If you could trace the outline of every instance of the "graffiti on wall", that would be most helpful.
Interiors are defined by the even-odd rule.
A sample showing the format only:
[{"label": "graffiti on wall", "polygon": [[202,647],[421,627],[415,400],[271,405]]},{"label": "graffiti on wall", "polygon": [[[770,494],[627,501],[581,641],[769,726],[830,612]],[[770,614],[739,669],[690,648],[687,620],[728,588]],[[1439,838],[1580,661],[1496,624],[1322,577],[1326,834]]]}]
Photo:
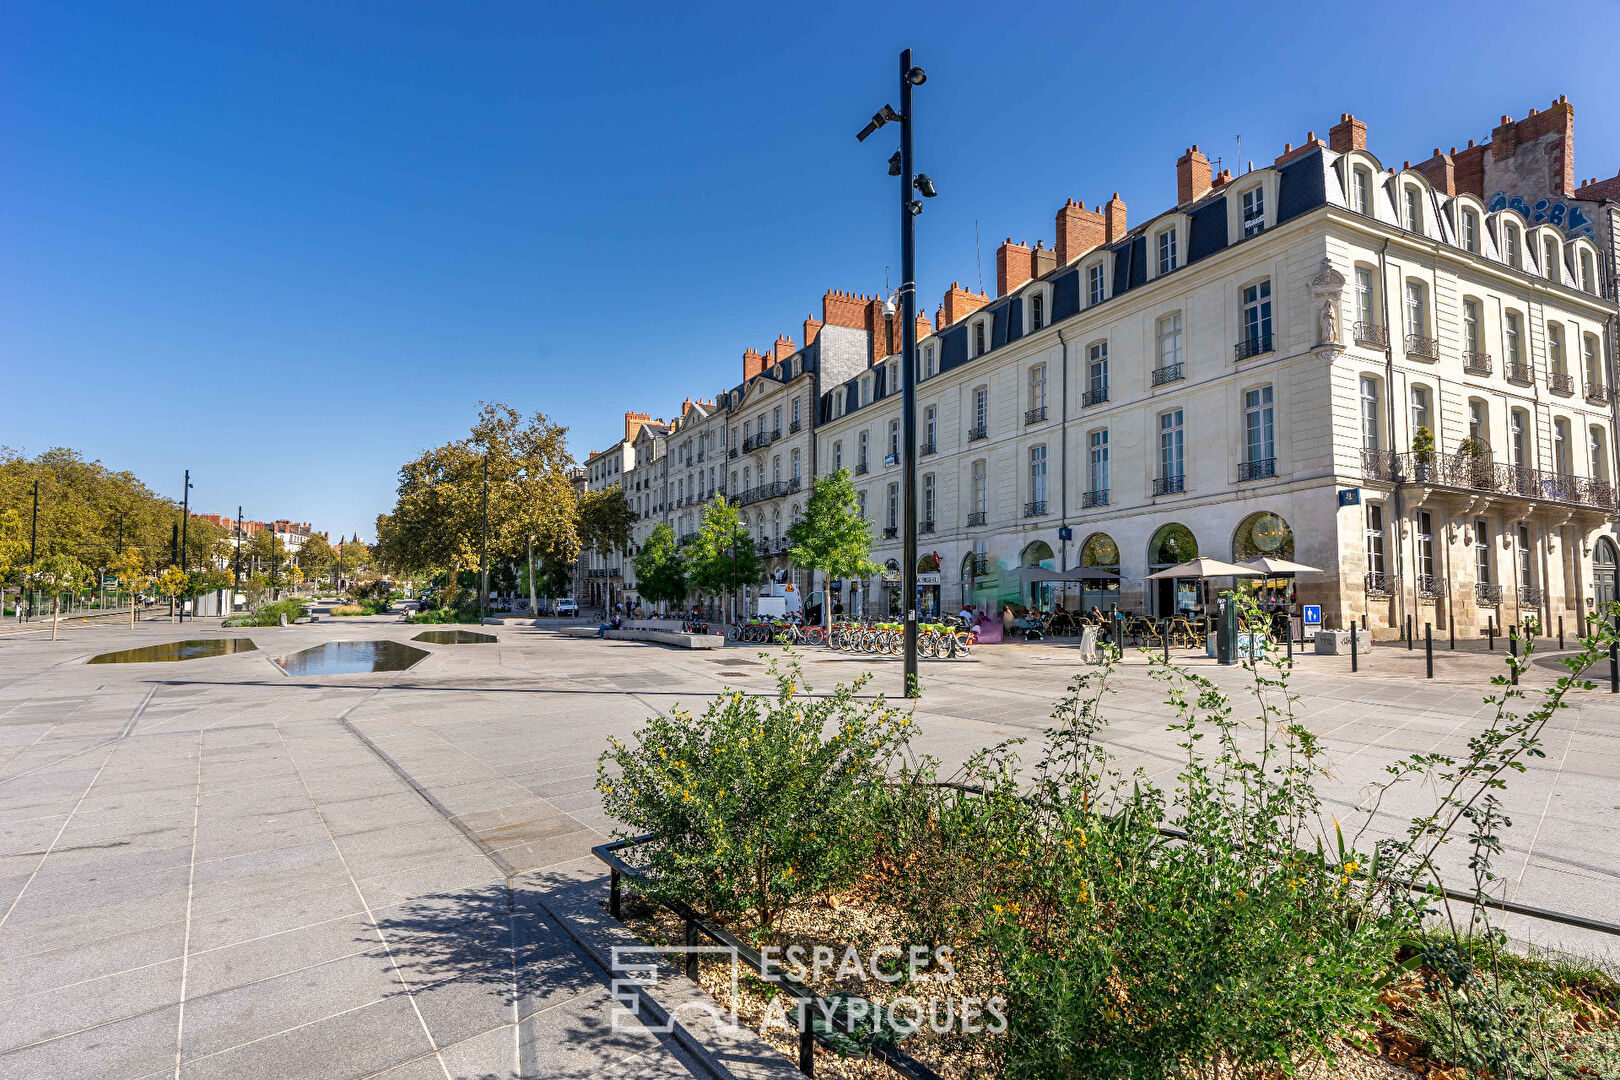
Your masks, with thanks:
[{"label": "graffiti on wall", "polygon": [[1505,209],[1512,209],[1520,213],[1533,225],[1550,224],[1563,230],[1568,237],[1580,236],[1595,238],[1594,224],[1580,206],[1544,198],[1531,201],[1522,196],[1512,195],[1500,191],[1492,195],[1488,203],[1488,210],[1493,213]]}]

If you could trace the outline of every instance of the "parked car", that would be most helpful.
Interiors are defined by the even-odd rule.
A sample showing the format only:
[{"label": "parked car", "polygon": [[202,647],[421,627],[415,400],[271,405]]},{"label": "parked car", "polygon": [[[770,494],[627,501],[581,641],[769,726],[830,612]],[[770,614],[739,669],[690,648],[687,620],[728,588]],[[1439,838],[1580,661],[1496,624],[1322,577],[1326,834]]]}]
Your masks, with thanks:
[{"label": "parked car", "polygon": [[557,616],[572,616],[577,617],[579,614],[579,608],[574,598],[570,597],[566,597],[556,600],[554,609]]}]

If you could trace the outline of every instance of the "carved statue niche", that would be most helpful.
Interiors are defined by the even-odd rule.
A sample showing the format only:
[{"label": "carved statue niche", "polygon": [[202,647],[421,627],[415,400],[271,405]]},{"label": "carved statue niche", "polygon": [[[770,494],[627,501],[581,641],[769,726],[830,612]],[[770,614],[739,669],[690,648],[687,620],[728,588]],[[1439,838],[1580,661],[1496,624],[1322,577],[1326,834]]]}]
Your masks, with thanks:
[{"label": "carved statue niche", "polygon": [[1346,280],[1344,276],[1336,270],[1330,258],[1323,256],[1318,271],[1310,280],[1308,286],[1318,308],[1318,345],[1333,347],[1341,345],[1340,303]]}]

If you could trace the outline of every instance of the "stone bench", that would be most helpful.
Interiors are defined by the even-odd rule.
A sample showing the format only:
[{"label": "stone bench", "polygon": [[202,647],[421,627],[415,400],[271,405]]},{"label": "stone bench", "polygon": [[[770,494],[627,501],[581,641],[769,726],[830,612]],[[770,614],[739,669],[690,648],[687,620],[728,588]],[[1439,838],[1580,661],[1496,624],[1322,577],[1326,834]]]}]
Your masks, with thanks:
[{"label": "stone bench", "polygon": [[[680,648],[697,649],[716,649],[723,647],[724,639],[721,635],[701,635],[684,633],[677,630],[659,630],[631,628],[627,627],[619,630],[607,630],[606,637],[611,640],[623,640],[656,643]],[[594,638],[598,636],[598,628],[585,626],[560,627],[560,632],[571,637]]]},{"label": "stone bench", "polygon": [[[1314,652],[1319,655],[1348,655],[1350,650],[1350,630],[1318,630],[1314,636]],[[1364,657],[1369,653],[1372,638],[1367,630],[1354,630],[1357,635],[1356,647],[1359,654]]]}]

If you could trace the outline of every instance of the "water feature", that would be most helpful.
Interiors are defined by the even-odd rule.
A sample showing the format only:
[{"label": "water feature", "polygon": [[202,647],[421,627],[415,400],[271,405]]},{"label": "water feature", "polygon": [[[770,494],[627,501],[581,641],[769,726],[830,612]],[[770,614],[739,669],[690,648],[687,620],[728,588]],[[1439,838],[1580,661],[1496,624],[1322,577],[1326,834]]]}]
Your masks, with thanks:
[{"label": "water feature", "polygon": [[89,664],[112,664],[184,661],[256,650],[254,642],[248,638],[223,637],[208,639],[190,639],[100,654],[91,658]]},{"label": "water feature", "polygon": [[391,640],[345,641],[330,642],[273,659],[289,676],[354,674],[406,670],[431,654],[407,644]]},{"label": "water feature", "polygon": [[455,630],[431,630],[420,633],[411,640],[427,643],[445,645],[496,643],[497,637],[493,635],[457,629]]}]

